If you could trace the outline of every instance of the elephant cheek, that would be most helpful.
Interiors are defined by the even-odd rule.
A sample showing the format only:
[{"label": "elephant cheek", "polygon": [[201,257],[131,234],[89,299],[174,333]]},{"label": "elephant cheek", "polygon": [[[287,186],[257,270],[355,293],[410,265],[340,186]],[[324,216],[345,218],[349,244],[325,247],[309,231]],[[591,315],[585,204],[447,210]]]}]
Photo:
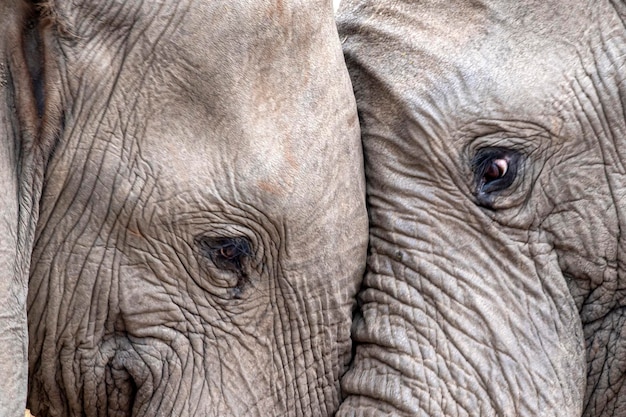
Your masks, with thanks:
[{"label": "elephant cheek", "polygon": [[[495,240],[490,247],[506,248],[504,255],[477,245],[459,246],[458,236],[471,236],[471,231],[459,224],[459,230],[445,235],[425,233],[432,241],[394,237],[373,228],[371,243],[372,250],[364,283],[365,290],[361,293],[362,311],[354,326],[354,335],[357,345],[353,366],[341,382],[347,398],[337,415],[373,415],[372,410],[400,415],[441,416],[474,415],[581,415],[586,373],[581,324],[554,254],[547,253],[540,243],[522,246]],[[395,241],[412,248],[406,251]],[[456,236],[456,242],[445,241]]]},{"label": "elephant cheek", "polygon": [[[69,331],[58,360],[63,381],[63,395],[73,404],[78,404],[86,415],[184,415],[329,415],[338,407],[340,399],[339,378],[344,372],[351,355],[350,326],[361,266],[346,260],[360,258],[364,251],[361,244],[333,259],[311,259],[305,262],[285,261],[278,271],[255,284],[241,300],[232,300],[238,306],[217,304],[204,291],[189,290],[189,298],[153,287],[146,291],[145,281],[152,282],[155,278],[143,268],[122,267],[115,287],[124,288],[120,292],[109,296],[115,308],[100,306],[98,310],[108,311],[106,328],[115,327],[115,332],[104,334],[95,344],[92,335],[81,341],[74,340],[83,330]],[[49,392],[43,389],[39,374],[34,393]],[[63,410],[59,403],[55,410]]]}]

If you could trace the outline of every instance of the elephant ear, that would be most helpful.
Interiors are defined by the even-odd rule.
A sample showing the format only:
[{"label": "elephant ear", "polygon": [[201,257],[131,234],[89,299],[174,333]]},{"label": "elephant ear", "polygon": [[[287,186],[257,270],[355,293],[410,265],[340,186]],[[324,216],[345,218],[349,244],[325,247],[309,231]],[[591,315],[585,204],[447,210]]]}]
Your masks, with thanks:
[{"label": "elephant ear", "polygon": [[0,118],[0,385],[0,416],[23,415],[26,401],[27,383],[27,353],[28,337],[26,315],[26,301],[31,252],[33,246],[44,167],[55,136],[56,123],[47,115],[56,113],[48,110],[55,100],[48,100],[43,91],[48,91],[42,56],[43,49],[37,15],[31,4],[21,0],[1,0],[0,5]]}]

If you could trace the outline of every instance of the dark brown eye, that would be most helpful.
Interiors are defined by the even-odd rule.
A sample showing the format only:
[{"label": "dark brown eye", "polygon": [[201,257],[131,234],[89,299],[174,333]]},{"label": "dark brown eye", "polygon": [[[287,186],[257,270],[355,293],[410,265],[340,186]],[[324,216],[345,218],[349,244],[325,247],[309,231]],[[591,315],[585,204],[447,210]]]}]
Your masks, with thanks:
[{"label": "dark brown eye", "polygon": [[243,264],[246,258],[252,255],[251,246],[247,238],[242,237],[228,238],[216,238],[203,236],[196,238],[196,244],[203,255],[209,257],[217,268],[234,271],[239,271],[243,268]]},{"label": "dark brown eye", "polygon": [[473,166],[475,189],[475,194],[480,205],[491,206],[495,195],[511,186],[514,182],[516,178],[519,164],[521,160],[521,154],[517,151],[505,148],[495,147],[480,149],[476,154],[473,160]]}]

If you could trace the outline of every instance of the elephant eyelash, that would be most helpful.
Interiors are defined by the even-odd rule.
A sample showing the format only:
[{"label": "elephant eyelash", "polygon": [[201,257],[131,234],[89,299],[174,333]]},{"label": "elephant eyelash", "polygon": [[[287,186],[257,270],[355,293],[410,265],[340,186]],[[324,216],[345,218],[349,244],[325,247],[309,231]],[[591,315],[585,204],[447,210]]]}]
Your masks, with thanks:
[{"label": "elephant eyelash", "polygon": [[481,205],[491,207],[493,203],[494,194],[502,191],[510,187],[514,182],[517,175],[519,163],[521,159],[521,154],[517,151],[505,148],[493,147],[480,149],[476,154],[472,163],[472,169],[474,173],[475,195]]},{"label": "elephant eyelash", "polygon": [[195,239],[196,244],[202,255],[208,257],[218,268],[235,272],[241,272],[246,258],[252,257],[252,252],[250,243],[247,238],[243,237],[227,238],[220,237],[218,238],[203,236]]}]

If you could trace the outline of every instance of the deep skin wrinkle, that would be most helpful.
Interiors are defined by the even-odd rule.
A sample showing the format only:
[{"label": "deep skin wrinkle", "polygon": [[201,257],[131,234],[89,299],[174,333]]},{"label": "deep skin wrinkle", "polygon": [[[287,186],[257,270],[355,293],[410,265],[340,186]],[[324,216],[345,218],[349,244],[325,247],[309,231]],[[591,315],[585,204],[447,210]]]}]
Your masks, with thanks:
[{"label": "deep skin wrinkle", "polygon": [[[365,154],[370,231],[368,265],[360,300],[361,311],[354,324],[355,360],[341,383],[347,397],[337,415],[486,416],[620,416],[626,414],[626,351],[622,334],[626,322],[624,288],[624,200],[626,177],[623,167],[625,122],[624,61],[626,49],[625,8],[622,2],[534,1],[514,6],[505,1],[391,1],[345,0],[339,9],[338,24],[359,108]],[[501,174],[503,162],[516,173]]]},{"label": "deep skin wrinkle", "polygon": [[26,302],[28,279],[43,182],[43,172],[54,146],[59,124],[56,92],[54,88],[47,90],[44,86],[49,69],[41,46],[44,42],[37,24],[39,16],[37,11],[29,1],[11,0],[0,4],[0,24],[3,28],[0,43],[0,191],[2,198],[0,205],[0,308],[0,369],[3,375],[0,385],[0,415],[19,415],[23,413],[26,400],[27,380],[27,342]]},{"label": "deep skin wrinkle", "polygon": [[53,18],[44,39],[46,56],[56,64],[48,85],[57,88],[62,116],[57,146],[47,166],[29,289],[29,406],[35,415],[233,416],[254,415],[317,416],[334,415],[341,398],[339,381],[351,357],[350,328],[356,293],[363,274],[367,241],[367,223],[362,156],[355,105],[329,2],[250,1],[236,5],[225,1],[115,2],[84,1],[79,4],[57,0],[47,3],[46,14]]}]

